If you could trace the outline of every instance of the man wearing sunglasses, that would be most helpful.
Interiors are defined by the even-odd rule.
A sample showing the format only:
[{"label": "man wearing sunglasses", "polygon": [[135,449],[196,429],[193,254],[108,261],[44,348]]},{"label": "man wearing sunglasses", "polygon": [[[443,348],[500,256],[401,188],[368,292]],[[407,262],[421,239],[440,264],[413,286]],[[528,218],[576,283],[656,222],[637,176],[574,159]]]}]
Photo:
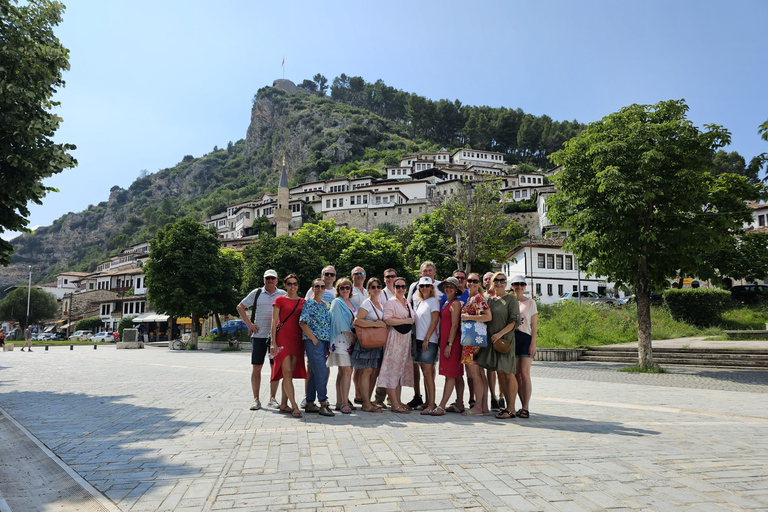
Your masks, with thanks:
[{"label": "man wearing sunglasses", "polygon": [[382,290],[381,295],[383,297],[383,301],[387,301],[395,296],[395,292],[394,283],[397,276],[397,270],[390,268],[384,271],[384,278],[385,288]]},{"label": "man wearing sunglasses", "polygon": [[358,266],[352,270],[351,279],[353,284],[352,293],[350,300],[355,306],[355,307],[359,309],[363,301],[370,295],[364,285],[366,276],[365,270],[362,267]]},{"label": "man wearing sunglasses", "polygon": [[[336,271],[334,267],[330,265],[322,269],[322,274],[321,276],[325,284],[325,288],[323,292],[322,301],[329,304],[335,299],[335,290],[334,285],[336,278]],[[311,287],[306,294],[306,300],[310,300],[314,298],[314,292]]]},{"label": "man wearing sunglasses", "polygon": [[[241,318],[248,328],[251,334],[251,362],[252,366],[251,383],[254,400],[249,410],[257,410],[261,408],[259,396],[260,392],[261,374],[265,356],[269,351],[269,337],[271,329],[272,315],[272,305],[277,297],[285,295],[286,291],[276,287],[278,279],[276,271],[271,269],[263,274],[264,286],[253,290],[238,304],[237,310]],[[270,384],[270,398],[269,405],[276,408],[278,404],[275,397],[278,385],[278,380]],[[246,308],[255,308],[254,321],[252,322],[250,317],[246,312]],[[273,365],[272,356],[268,361]]]}]

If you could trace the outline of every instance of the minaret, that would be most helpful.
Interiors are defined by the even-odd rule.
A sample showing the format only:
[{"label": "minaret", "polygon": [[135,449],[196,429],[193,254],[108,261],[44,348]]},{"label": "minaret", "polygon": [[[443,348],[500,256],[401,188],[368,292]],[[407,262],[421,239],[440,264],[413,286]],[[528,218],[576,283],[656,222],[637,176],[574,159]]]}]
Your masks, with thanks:
[{"label": "minaret", "polygon": [[292,214],[289,208],[289,193],[288,182],[285,165],[285,159],[283,155],[283,164],[278,189],[278,206],[273,212],[273,218],[276,224],[276,236],[284,235],[288,233],[288,227],[292,218]]}]

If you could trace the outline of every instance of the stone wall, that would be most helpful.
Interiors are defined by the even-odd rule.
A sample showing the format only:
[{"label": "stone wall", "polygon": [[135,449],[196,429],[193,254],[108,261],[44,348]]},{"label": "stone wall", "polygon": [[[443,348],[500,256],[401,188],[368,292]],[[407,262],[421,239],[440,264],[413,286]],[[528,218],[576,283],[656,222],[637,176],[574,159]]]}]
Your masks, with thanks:
[{"label": "stone wall", "polygon": [[371,208],[354,208],[331,211],[323,214],[324,220],[335,219],[337,225],[345,225],[350,228],[354,228],[369,234],[381,224],[389,223],[401,227],[405,227],[413,223],[416,219],[429,211],[426,201],[398,204],[394,204],[390,206],[378,206]]},{"label": "stone wall", "polygon": [[507,214],[508,217],[518,222],[523,229],[526,235],[531,235],[535,238],[540,238],[541,234],[539,231],[539,217],[538,212],[514,212],[516,213]]}]

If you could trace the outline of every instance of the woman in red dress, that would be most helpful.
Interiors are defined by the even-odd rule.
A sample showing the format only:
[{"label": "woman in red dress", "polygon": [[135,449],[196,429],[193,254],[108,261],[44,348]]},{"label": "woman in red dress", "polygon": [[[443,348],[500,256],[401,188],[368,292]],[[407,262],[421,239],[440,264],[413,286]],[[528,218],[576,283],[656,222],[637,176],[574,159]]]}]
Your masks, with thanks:
[{"label": "woman in red dress", "polygon": [[[283,378],[280,412],[292,413],[294,418],[301,418],[302,414],[296,401],[294,388],[292,380],[296,378],[303,379],[307,378],[304,362],[304,349],[299,322],[304,302],[298,295],[299,279],[295,274],[290,274],[283,279],[287,295],[276,298],[273,305],[271,332],[271,344],[270,351],[274,358],[274,363],[271,381],[276,382]],[[292,407],[287,407],[289,399]]]},{"label": "woman in red dress", "polygon": [[[457,296],[459,292],[458,281],[455,277],[449,277],[438,285],[438,289],[445,294],[446,300],[440,311],[440,341],[439,364],[439,375],[446,376],[446,381],[441,402],[430,415],[437,416],[446,415],[445,407],[453,392],[457,378],[463,378],[463,367],[461,363],[460,328],[461,304]],[[457,400],[457,407],[462,406]],[[463,412],[463,407],[459,410]]]}]

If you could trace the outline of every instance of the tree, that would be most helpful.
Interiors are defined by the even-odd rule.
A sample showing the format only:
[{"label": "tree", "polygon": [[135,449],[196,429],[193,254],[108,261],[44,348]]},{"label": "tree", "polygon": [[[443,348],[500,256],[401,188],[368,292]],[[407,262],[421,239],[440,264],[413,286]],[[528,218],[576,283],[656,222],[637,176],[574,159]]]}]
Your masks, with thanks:
[{"label": "tree", "polygon": [[[58,309],[58,305],[55,297],[51,294],[36,288],[19,287],[11,291],[0,303],[0,320],[5,320],[14,321],[24,327],[37,324],[45,320],[53,319],[57,315]],[[28,290],[29,292],[29,316],[27,319],[27,312]]]},{"label": "tree", "polygon": [[[48,0],[31,0],[20,7],[7,0],[0,0],[0,48],[0,110],[2,117],[0,124],[0,160],[2,164],[2,185],[0,189],[0,234],[6,230],[28,232],[28,203],[42,204],[42,197],[57,189],[43,185],[42,180],[76,165],[76,160],[67,152],[75,149],[75,145],[54,143],[52,139],[62,119],[50,111],[60,103],[52,100],[54,93],[66,84],[62,78],[62,70],[69,70],[68,51],[54,34],[53,28],[60,23],[64,5]],[[13,249],[10,243],[0,238],[0,264],[8,266]]]},{"label": "tree", "polygon": [[304,80],[304,81],[297,85],[298,88],[306,90],[308,92],[313,93],[317,92],[317,85],[314,81],[307,79]]},{"label": "tree", "polygon": [[[176,317],[191,317],[193,326],[199,325],[198,319],[223,310],[233,310],[237,302],[228,307],[228,301],[236,300],[234,290],[239,290],[240,284],[236,270],[229,258],[222,253],[213,227],[205,228],[196,220],[188,217],[166,226],[157,233],[157,238],[152,242],[149,257],[144,266],[148,291],[148,300],[154,304],[157,311]],[[192,331],[192,344],[197,343],[197,328]]]},{"label": "tree", "polygon": [[328,81],[326,77],[319,73],[313,77],[313,81],[314,81],[316,85],[316,90],[321,94],[319,95],[325,96],[328,89],[328,84],[327,86]]},{"label": "tree", "polygon": [[734,151],[729,153],[723,150],[718,150],[713,157],[713,161],[719,173],[732,173],[746,176],[751,183],[759,183],[758,175],[759,171],[759,166],[747,165],[745,159],[738,152]]},{"label": "tree", "polygon": [[101,317],[97,316],[93,317],[84,318],[78,321],[75,326],[75,330],[87,330],[91,331],[95,328],[100,328],[103,324]]},{"label": "tree", "polygon": [[669,100],[653,105],[632,105],[591,124],[550,158],[555,163],[564,167],[554,179],[559,190],[548,199],[548,216],[553,223],[568,229],[563,248],[574,253],[587,274],[605,276],[619,284],[630,283],[635,285],[638,313],[638,356],[640,367],[650,368],[653,364],[651,345],[650,302],[651,287],[677,275],[694,275],[705,279],[716,275],[719,249],[733,243],[733,237],[743,232],[743,224],[753,218],[745,201],[758,199],[764,192],[764,186],[751,184],[744,176],[728,173],[718,174],[713,161],[714,151],[730,142],[729,132],[718,125],[707,125],[703,132],[686,119],[687,105],[682,101]]},{"label": "tree", "polygon": [[452,236],[453,256],[456,267],[468,273],[472,270],[472,264],[479,260],[502,258],[509,247],[498,243],[503,232],[505,238],[522,235],[522,230],[508,227],[511,222],[505,215],[499,202],[500,185],[499,181],[488,181],[477,184],[467,183],[458,183],[458,192],[453,196],[443,201],[439,208],[440,221],[445,232]]}]

